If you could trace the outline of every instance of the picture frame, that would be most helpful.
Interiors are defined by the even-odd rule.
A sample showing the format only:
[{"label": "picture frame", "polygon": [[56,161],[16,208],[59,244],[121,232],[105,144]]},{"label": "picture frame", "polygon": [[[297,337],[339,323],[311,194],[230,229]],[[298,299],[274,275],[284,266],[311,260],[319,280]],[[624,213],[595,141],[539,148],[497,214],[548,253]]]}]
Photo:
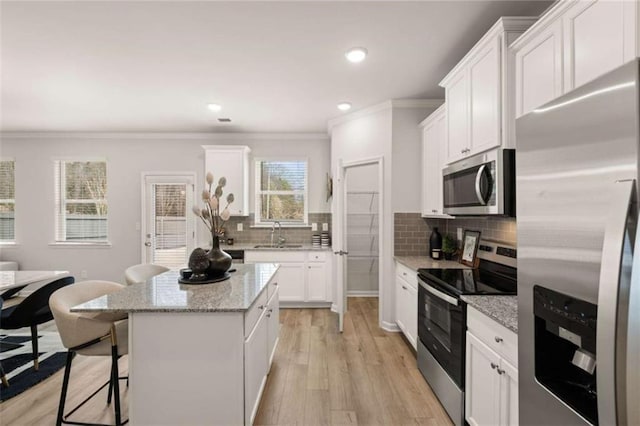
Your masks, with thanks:
[{"label": "picture frame", "polygon": [[470,267],[475,267],[477,262],[477,251],[479,246],[481,231],[465,230],[463,235],[462,250],[460,258],[460,263]]}]

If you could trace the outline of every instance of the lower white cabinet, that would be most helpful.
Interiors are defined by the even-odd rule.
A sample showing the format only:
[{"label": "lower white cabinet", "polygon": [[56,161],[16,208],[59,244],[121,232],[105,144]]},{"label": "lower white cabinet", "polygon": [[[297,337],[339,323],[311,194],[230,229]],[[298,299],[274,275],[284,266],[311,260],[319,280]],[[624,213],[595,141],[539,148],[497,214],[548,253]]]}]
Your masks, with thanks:
[{"label": "lower white cabinet", "polygon": [[244,346],[244,378],[245,400],[245,425],[252,424],[258,409],[260,401],[275,352],[279,338],[279,290],[277,286],[275,292],[272,293],[268,302],[264,305],[264,300],[257,299],[255,304],[245,316],[245,322],[250,321],[251,311],[260,311],[259,318],[245,339]]},{"label": "lower white cabinet", "polygon": [[396,264],[396,289],[395,294],[396,298],[396,323],[415,350],[417,347],[417,311],[418,305],[417,282],[416,273],[412,271],[400,264]]},{"label": "lower white cabinet", "polygon": [[331,257],[326,255],[324,251],[270,251],[245,251],[245,263],[255,263],[264,262],[277,263],[281,266],[278,272],[277,279],[279,286],[279,298],[281,302],[327,303],[332,301],[331,282]]},{"label": "lower white cabinet", "polygon": [[[506,357],[510,356],[508,347],[505,351],[495,345],[500,338],[494,338],[494,342],[490,343],[475,335],[471,329],[486,330],[485,325],[491,325],[492,320],[469,307],[471,313],[468,317],[468,329],[466,336],[466,369],[465,392],[465,410],[467,422],[473,426],[492,426],[501,425],[510,426],[518,424],[518,369],[510,363]],[[505,341],[514,337],[506,335],[503,327],[495,323],[495,336],[504,336]],[[481,318],[482,324],[477,328],[472,322]]]}]

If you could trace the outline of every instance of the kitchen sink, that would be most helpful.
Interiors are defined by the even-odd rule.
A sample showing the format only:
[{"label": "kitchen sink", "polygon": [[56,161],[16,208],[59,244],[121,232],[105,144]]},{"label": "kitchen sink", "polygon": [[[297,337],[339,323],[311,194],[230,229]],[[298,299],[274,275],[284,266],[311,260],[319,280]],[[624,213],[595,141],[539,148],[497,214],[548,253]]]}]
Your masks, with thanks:
[{"label": "kitchen sink", "polygon": [[300,248],[303,246],[300,244],[294,244],[274,245],[264,244],[262,245],[257,245],[253,247],[256,248]]}]

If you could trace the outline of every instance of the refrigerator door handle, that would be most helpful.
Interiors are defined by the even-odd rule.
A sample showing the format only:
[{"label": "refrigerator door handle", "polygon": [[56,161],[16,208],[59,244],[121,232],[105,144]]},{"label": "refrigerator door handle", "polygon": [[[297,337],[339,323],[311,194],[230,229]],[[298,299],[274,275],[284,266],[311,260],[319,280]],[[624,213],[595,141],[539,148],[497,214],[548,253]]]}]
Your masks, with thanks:
[{"label": "refrigerator door handle", "polygon": [[612,189],[611,214],[606,218],[606,222],[603,246],[598,297],[598,309],[596,346],[598,413],[599,424],[607,425],[626,424],[625,384],[626,380],[626,311],[628,303],[628,290],[630,286],[634,246],[638,219],[635,180],[617,181]]}]

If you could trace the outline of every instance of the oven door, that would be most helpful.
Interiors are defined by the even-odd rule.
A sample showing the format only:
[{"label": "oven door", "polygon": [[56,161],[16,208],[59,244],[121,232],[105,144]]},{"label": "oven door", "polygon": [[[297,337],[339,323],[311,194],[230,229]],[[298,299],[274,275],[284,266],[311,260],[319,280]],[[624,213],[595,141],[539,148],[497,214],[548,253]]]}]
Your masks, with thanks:
[{"label": "oven door", "polygon": [[462,389],[464,385],[463,380],[464,364],[464,351],[465,315],[462,303],[459,299],[445,292],[437,286],[419,279],[418,328],[419,338],[424,345],[457,385]]}]

